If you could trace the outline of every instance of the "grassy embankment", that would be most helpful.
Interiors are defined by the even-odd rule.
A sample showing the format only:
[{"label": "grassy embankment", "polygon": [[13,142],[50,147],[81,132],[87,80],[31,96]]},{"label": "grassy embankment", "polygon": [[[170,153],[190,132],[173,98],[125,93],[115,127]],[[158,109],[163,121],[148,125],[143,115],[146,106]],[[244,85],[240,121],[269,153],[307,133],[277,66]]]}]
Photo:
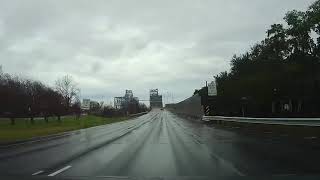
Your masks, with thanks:
[{"label": "grassy embankment", "polygon": [[12,142],[13,141],[23,140],[35,137],[44,136],[63,132],[80,129],[106,124],[127,120],[127,117],[122,117],[108,118],[93,116],[87,115],[89,116],[83,116],[79,119],[74,119],[76,118],[72,116],[62,117],[59,123],[56,117],[50,117],[48,124],[42,119],[37,119],[34,124],[31,124],[29,118],[22,118],[16,119],[15,125],[11,125],[9,119],[5,118],[0,118],[0,143]]}]

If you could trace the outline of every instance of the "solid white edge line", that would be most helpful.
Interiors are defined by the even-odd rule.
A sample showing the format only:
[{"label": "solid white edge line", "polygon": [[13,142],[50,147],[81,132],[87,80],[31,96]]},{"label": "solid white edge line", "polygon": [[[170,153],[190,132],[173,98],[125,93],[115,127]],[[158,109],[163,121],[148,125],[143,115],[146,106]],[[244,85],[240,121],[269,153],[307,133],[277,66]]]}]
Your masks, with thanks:
[{"label": "solid white edge line", "polygon": [[38,171],[32,174],[32,176],[34,176],[42,173],[45,172],[41,170],[39,171]]},{"label": "solid white edge line", "polygon": [[70,166],[67,166],[63,168],[48,175],[49,176],[54,176],[72,167],[73,166],[68,165]]}]

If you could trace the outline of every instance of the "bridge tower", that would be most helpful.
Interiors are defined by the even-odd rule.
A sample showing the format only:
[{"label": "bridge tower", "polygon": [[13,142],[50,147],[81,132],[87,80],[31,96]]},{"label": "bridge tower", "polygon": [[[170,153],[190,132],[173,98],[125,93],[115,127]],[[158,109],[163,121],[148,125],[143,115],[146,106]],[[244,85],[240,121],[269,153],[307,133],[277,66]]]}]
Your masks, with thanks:
[{"label": "bridge tower", "polygon": [[153,108],[161,108],[163,107],[162,96],[163,95],[159,95],[158,89],[151,89],[150,92],[150,107]]}]

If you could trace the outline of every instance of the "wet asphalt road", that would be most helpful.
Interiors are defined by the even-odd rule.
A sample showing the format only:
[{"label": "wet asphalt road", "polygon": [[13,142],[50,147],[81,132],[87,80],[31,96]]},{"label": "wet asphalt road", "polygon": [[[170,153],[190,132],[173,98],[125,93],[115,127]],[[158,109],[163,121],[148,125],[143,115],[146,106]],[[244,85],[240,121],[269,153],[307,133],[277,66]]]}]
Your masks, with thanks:
[{"label": "wet asphalt road", "polygon": [[320,168],[317,163],[320,162],[320,149],[316,139],[310,139],[305,142],[288,140],[284,137],[273,137],[271,133],[264,136],[257,136],[243,133],[235,128],[219,128],[197,121],[185,119],[175,115],[168,111],[155,110],[147,114],[128,121],[101,126],[78,131],[68,136],[44,142],[8,148],[0,148],[0,174],[4,175],[43,176],[83,176],[88,177],[107,176],[160,177],[183,176],[205,177],[218,176],[283,176],[296,174],[301,175],[319,174]]}]

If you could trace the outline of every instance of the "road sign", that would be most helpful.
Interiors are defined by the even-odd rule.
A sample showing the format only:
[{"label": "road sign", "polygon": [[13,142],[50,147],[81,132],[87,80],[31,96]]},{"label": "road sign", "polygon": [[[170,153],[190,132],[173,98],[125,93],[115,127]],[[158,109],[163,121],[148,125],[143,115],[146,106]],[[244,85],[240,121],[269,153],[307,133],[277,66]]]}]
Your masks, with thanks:
[{"label": "road sign", "polygon": [[217,96],[217,90],[215,81],[213,81],[209,84],[208,85],[208,96]]}]

